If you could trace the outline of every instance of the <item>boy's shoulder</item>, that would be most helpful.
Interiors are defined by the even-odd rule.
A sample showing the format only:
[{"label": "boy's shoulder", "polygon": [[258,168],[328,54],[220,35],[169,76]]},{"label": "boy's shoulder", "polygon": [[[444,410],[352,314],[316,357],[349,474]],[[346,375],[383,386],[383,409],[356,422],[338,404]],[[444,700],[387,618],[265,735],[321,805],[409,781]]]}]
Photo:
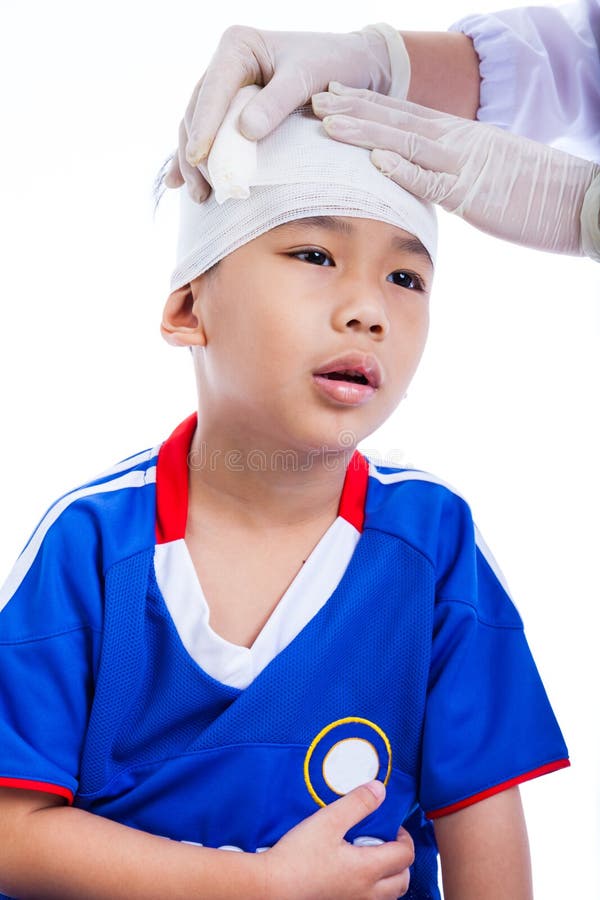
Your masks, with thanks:
[{"label": "boy's shoulder", "polygon": [[368,463],[368,478],[365,508],[365,527],[384,532],[402,539],[425,555],[435,566],[439,561],[441,548],[454,546],[468,542],[474,545],[480,543],[480,537],[474,523],[469,503],[459,491],[441,478],[428,471],[394,465],[369,453],[364,455]]},{"label": "boy's shoulder", "polygon": [[152,448],[127,458],[61,496],[49,507],[36,526],[0,589],[0,610],[2,617],[4,639],[28,640],[78,627],[83,623],[98,626],[102,597],[104,575],[113,564],[154,546],[156,461],[158,449]]},{"label": "boy's shoulder", "polygon": [[469,503],[456,489],[430,472],[395,466],[368,454],[368,482],[365,509],[365,527],[397,537],[427,559],[433,569],[441,596],[458,598],[471,605],[490,621],[516,627],[523,627],[514,605],[505,603],[505,598],[510,598],[510,592],[502,571],[474,521]]},{"label": "boy's shoulder", "polygon": [[139,452],[122,460],[83,483],[73,487],[50,505],[34,529],[19,558],[21,565],[25,565],[34,558],[45,543],[68,550],[73,556],[79,552],[90,552],[91,545],[102,545],[103,569],[108,568],[112,561],[132,554],[153,541],[156,469],[159,446]]},{"label": "boy's shoulder", "polygon": [[368,464],[368,486],[365,512],[372,514],[373,519],[394,529],[394,523],[409,517],[427,517],[431,526],[433,517],[446,516],[453,512],[456,516],[471,518],[471,509],[468,502],[459,490],[440,477],[428,471],[412,467],[405,467],[391,464],[389,460],[368,453],[363,455]]}]

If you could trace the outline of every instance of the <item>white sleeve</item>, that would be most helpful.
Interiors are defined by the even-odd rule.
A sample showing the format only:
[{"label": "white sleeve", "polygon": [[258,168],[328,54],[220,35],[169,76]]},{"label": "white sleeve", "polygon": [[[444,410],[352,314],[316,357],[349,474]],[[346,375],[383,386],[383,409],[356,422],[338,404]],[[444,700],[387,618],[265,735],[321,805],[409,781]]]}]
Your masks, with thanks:
[{"label": "white sleeve", "polygon": [[467,16],[451,26],[450,30],[464,33],[471,37],[480,60],[481,89],[478,119],[507,129],[514,133],[554,145],[573,154],[600,162],[600,0],[580,0],[580,2],[556,7],[526,7],[506,10],[492,14]]}]

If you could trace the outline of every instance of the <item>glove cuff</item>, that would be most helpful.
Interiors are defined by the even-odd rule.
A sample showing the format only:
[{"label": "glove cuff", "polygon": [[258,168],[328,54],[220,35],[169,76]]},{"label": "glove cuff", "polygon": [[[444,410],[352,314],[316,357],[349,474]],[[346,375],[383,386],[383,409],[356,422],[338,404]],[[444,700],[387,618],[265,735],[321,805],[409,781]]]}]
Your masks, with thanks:
[{"label": "glove cuff", "polygon": [[594,260],[600,262],[600,171],[587,190],[584,199],[581,212],[581,242],[583,253]]},{"label": "glove cuff", "polygon": [[403,38],[394,27],[386,23],[382,22],[368,25],[361,29],[362,32],[369,31],[377,32],[385,39],[389,56],[391,72],[391,83],[386,95],[400,99],[406,99],[408,92],[411,72],[410,61]]}]

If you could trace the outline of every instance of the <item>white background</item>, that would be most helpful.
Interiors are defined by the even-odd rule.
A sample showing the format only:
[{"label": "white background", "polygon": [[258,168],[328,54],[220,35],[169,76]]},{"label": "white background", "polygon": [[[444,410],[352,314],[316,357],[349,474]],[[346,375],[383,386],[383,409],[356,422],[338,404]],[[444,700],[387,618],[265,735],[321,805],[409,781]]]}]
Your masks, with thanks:
[{"label": "white background", "polygon": [[[3,579],[44,510],[55,498],[121,458],[161,441],[196,405],[189,353],[163,344],[158,329],[174,254],[176,196],[166,195],[153,222],[151,190],[155,173],[176,142],[177,127],[192,88],[206,67],[224,28],[235,23],[280,30],[350,31],[379,20],[412,30],[442,30],[465,13],[497,9],[487,0],[424,0],[417,4],[304,1],[295,8],[263,2],[253,14],[246,3],[228,0],[204,8],[199,2],[32,2],[4,5],[0,62],[2,93],[2,235],[0,360],[2,437],[0,549],[0,575]],[[600,378],[600,268],[587,260],[557,258],[493,240],[441,213],[440,256],[434,289],[431,338],[421,369],[397,415],[361,446],[435,472],[468,497],[483,534],[505,572],[571,753],[572,768],[523,786],[533,857],[537,898],[598,897],[599,726],[598,719],[597,575],[600,442],[596,425]]]}]

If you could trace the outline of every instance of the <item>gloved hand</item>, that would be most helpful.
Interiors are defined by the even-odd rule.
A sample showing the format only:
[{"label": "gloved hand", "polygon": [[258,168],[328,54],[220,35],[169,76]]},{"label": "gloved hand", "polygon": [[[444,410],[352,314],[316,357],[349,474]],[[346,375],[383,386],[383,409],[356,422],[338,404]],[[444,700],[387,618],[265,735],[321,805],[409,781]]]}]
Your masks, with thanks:
[{"label": "gloved hand", "polygon": [[179,187],[186,181],[192,197],[200,202],[210,194],[210,186],[195,166],[207,155],[232,99],[242,86],[253,84],[264,86],[257,98],[249,102],[240,115],[239,126],[246,138],[257,140],[270,133],[297,107],[309,102],[312,95],[327,88],[330,79],[343,79],[349,84],[400,97],[407,96],[410,74],[410,65],[403,39],[395,29],[385,23],[378,23],[350,33],[284,32],[262,30],[236,24],[225,31],[207,69],[194,89],[179,130],[179,147],[164,180],[167,187]]},{"label": "gloved hand", "polygon": [[370,160],[395,182],[419,197],[439,204],[487,233],[526,246],[558,253],[594,256],[594,246],[600,259],[600,228],[598,222],[598,203],[600,166],[493,126],[456,117],[367,90],[358,90],[342,85],[331,85],[330,91],[314,96],[312,102],[316,116],[333,116],[322,121],[329,135],[339,140],[374,150]]}]

